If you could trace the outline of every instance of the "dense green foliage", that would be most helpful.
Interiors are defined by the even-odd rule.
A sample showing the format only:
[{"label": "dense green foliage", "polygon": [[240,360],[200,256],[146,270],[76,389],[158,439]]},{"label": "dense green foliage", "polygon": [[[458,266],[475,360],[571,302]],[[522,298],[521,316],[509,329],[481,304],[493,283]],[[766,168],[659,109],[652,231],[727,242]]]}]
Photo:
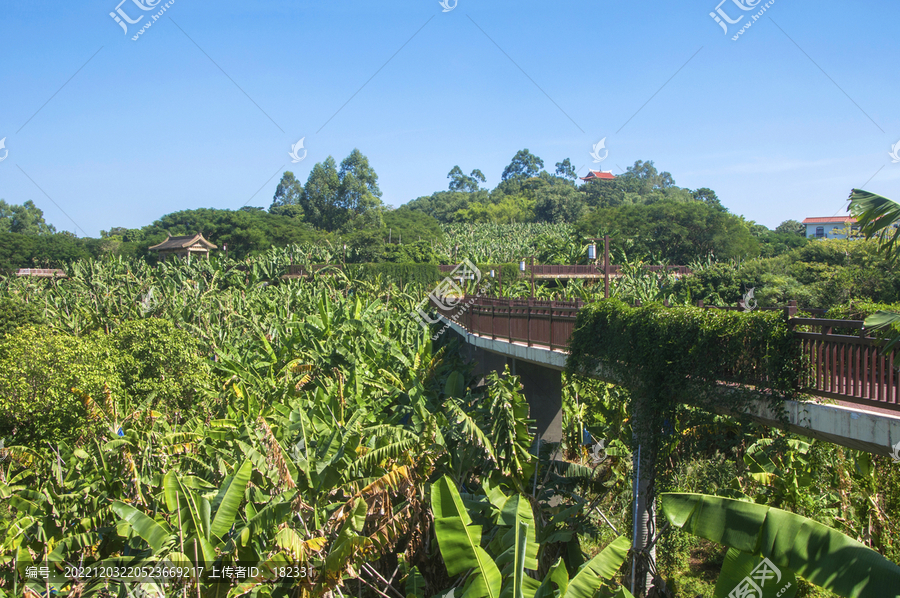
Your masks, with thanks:
[{"label": "dense green foliage", "polygon": [[[544,161],[526,149],[518,152],[503,172],[500,183],[492,191],[481,187],[487,178],[476,168],[468,176],[456,165],[448,175],[450,189],[419,198],[393,211],[382,205],[377,173],[363,154],[356,149],[338,165],[331,157],[313,167],[304,186],[290,170],[283,174],[268,210],[248,206],[235,210],[200,208],[175,212],[139,229],[116,227],[101,232],[101,239],[78,239],[70,233],[53,234],[53,228],[44,223],[41,211],[29,201],[23,206],[0,205],[0,269],[40,266],[63,267],[72,260],[109,254],[156,259],[148,248],[171,236],[201,233],[237,260],[275,248],[328,244],[351,262],[381,262],[450,263],[458,259],[457,244],[470,246],[462,253],[474,261],[511,262],[534,254],[542,263],[583,263],[584,238],[613,233],[616,250],[632,259],[686,263],[696,259],[779,255],[807,242],[784,225],[776,232],[728,213],[713,190],[677,188],[671,174],[658,171],[652,161],[638,161],[615,179],[576,184],[578,177],[569,158],[557,163],[553,175],[544,169]],[[506,248],[489,247],[498,243],[512,243]],[[450,241],[441,229],[441,223],[447,227]],[[484,238],[472,244],[472,236]]]},{"label": "dense green foliage", "polygon": [[894,268],[879,252],[877,242],[858,240],[818,240],[778,257],[743,261],[710,262],[695,265],[693,275],[682,279],[675,287],[676,295],[690,301],[702,300],[713,305],[734,305],[748,289],[755,288],[755,294],[760,306],[780,306],[791,300],[796,300],[800,306],[826,309],[846,303],[851,300],[863,300],[888,303],[900,301],[900,280]]},{"label": "dense green foliage", "polygon": [[648,256],[675,264],[686,264],[696,259],[703,259],[709,256],[728,258],[758,255],[759,250],[756,241],[745,222],[740,218],[699,202],[681,203],[663,201],[658,203],[626,206],[597,210],[579,224],[579,231],[586,236],[598,236],[602,231],[610,234],[615,243],[625,246],[628,253],[636,257]]},{"label": "dense green foliage", "polygon": [[349,230],[367,227],[380,228],[382,205],[380,198],[382,194],[377,183],[378,177],[366,158],[357,148],[341,162],[339,169],[331,155],[323,163],[317,163],[312,169],[305,186],[301,185],[292,172],[285,172],[276,190],[269,212],[304,221],[315,228],[327,231]]},{"label": "dense green foliage", "polygon": [[43,323],[43,317],[39,310],[33,305],[23,303],[12,297],[4,296],[0,296],[0,338],[22,326],[33,324],[37,325]]},{"label": "dense green foliage", "polygon": [[4,200],[0,199],[0,232],[30,235],[41,235],[52,234],[56,232],[55,227],[46,223],[43,217],[43,212],[30,199],[20,206],[7,204]]},{"label": "dense green foliage", "polygon": [[101,400],[108,395],[121,399],[124,392],[121,379],[117,371],[117,358],[104,335],[96,334],[78,338],[42,327],[26,326],[0,340],[0,429],[8,444],[23,444],[38,446],[45,441],[58,442],[94,436],[88,417],[89,409],[85,397]]},{"label": "dense green foliage", "polygon": [[592,373],[600,363],[613,370],[612,376],[632,388],[639,387],[659,400],[659,407],[700,400],[698,390],[701,384],[727,380],[765,386],[784,395],[793,395],[800,358],[799,348],[781,312],[743,312],[701,309],[694,307],[664,307],[656,303],[636,308],[614,299],[591,303],[579,312],[575,331],[570,341],[569,369],[582,373]]},{"label": "dense green foliage", "polygon": [[[525,403],[516,377],[493,377],[484,385],[468,374],[452,341],[438,349],[410,313],[429,287],[407,281],[403,291],[380,276],[361,281],[336,272],[275,285],[269,283],[284,252],[273,251],[265,259],[249,260],[241,270],[223,259],[168,262],[152,268],[145,262],[118,258],[72,263],[67,280],[6,278],[0,288],[4,300],[31,306],[11,313],[40,312],[43,326],[16,326],[0,345],[1,414],[6,427],[0,471],[0,513],[0,595],[11,594],[31,559],[64,560],[88,565],[124,557],[146,563],[165,557],[181,562],[286,564],[307,560],[316,573],[281,587],[258,580],[233,588],[202,582],[196,590],[205,596],[244,594],[322,596],[338,587],[366,597],[389,576],[395,588],[418,579],[429,597],[454,583],[428,546],[435,546],[427,499],[428,481],[445,473],[461,486],[489,478],[493,487],[512,493],[538,488],[537,513],[546,521],[560,508],[549,506],[560,476],[548,478],[551,461],[533,457]],[[576,533],[583,525],[560,519],[544,525],[546,535],[566,532],[566,539],[541,548],[540,567],[563,556],[568,568],[581,562]],[[100,595],[122,591],[113,581],[85,581],[79,584],[53,584],[58,595]],[[589,471],[565,478],[570,487]],[[398,575],[398,557],[407,565]],[[18,576],[9,568],[16,559]]]}]

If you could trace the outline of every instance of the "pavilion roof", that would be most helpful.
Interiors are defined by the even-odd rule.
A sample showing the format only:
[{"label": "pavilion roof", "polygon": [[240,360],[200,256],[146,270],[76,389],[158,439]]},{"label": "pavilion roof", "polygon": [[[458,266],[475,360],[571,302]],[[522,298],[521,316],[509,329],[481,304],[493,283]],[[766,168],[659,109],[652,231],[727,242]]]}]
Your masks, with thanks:
[{"label": "pavilion roof", "polygon": [[588,175],[584,177],[581,177],[581,180],[586,181],[597,179],[608,180],[612,180],[616,178],[611,171],[596,171],[590,170]]},{"label": "pavilion roof", "polygon": [[217,246],[211,243],[203,237],[202,233],[198,233],[194,235],[178,236],[174,237],[170,236],[163,242],[149,248],[151,250],[172,250],[185,249],[199,244],[203,246],[207,249],[217,249]]}]

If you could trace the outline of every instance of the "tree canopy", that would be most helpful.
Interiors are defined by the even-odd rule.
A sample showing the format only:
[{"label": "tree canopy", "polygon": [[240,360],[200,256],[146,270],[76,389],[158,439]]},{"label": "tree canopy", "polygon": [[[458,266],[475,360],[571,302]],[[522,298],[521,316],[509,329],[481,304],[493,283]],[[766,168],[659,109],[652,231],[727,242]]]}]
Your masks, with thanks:
[{"label": "tree canopy", "polygon": [[42,211],[30,200],[26,201],[23,205],[10,205],[0,198],[0,232],[14,233],[30,235],[42,235],[56,233],[55,227],[45,222]]}]

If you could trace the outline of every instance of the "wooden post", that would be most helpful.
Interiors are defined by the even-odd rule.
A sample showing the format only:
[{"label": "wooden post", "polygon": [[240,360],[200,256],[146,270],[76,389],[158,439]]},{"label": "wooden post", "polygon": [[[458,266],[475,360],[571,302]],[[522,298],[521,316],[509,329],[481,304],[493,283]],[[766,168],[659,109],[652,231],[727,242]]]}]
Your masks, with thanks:
[{"label": "wooden post", "polygon": [[553,301],[550,302],[549,313],[549,347],[552,352],[553,348]]},{"label": "wooden post", "polygon": [[790,300],[787,305],[784,309],[785,316],[785,320],[787,321],[794,317],[798,311],[797,302],[794,300]]},{"label": "wooden post", "polygon": [[609,235],[604,235],[604,280],[605,284],[604,295],[607,300],[609,297],[609,277],[610,271],[609,248]]},{"label": "wooden post", "polygon": [[491,309],[491,338],[496,340],[495,327],[495,313],[496,307],[492,302]]},{"label": "wooden post", "polygon": [[531,315],[533,307],[534,300],[532,292],[532,298],[528,301],[526,326],[527,346],[532,346],[531,329]]}]

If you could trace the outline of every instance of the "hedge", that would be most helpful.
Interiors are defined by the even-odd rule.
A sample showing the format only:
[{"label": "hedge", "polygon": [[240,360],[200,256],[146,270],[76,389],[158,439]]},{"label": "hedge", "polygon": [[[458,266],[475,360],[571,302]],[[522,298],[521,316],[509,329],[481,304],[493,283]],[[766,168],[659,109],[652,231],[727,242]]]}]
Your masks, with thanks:
[{"label": "hedge", "polygon": [[590,373],[601,363],[613,369],[619,378],[641,388],[653,400],[665,402],[689,402],[697,397],[684,396],[685,391],[696,393],[697,383],[711,387],[724,380],[768,388],[783,396],[794,394],[801,360],[800,347],[780,312],[763,311],[743,312],[706,309],[688,306],[666,307],[659,304],[631,307],[614,298],[589,304],[580,311],[570,345],[569,368],[575,372]]}]

